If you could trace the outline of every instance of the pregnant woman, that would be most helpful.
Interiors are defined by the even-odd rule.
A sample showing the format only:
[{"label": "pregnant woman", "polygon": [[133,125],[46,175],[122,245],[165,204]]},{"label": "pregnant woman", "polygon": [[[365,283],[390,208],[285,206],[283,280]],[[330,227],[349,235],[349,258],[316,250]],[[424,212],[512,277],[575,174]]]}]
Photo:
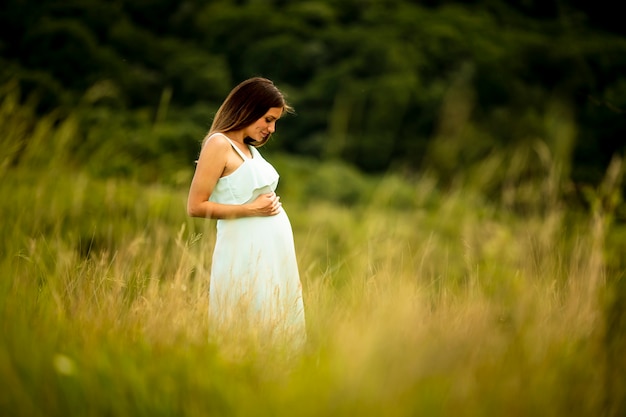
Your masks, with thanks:
[{"label": "pregnant woman", "polygon": [[279,178],[278,173],[261,155],[257,149],[268,141],[283,113],[291,111],[281,92],[270,80],[257,77],[244,81],[232,90],[216,113],[210,130],[203,142],[188,197],[187,209],[190,216],[217,219],[217,236],[212,260],[210,281],[209,314],[211,333],[216,340],[237,339],[241,336],[255,340],[285,343],[300,346],[305,340],[305,322],[301,288],[291,226],[287,215],[275,191]]}]

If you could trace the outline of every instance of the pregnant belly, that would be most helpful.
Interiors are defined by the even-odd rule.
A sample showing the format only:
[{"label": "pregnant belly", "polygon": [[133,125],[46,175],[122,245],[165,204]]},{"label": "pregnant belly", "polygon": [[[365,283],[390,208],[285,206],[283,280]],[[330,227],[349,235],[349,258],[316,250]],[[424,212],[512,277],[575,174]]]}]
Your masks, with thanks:
[{"label": "pregnant belly", "polygon": [[282,236],[292,239],[292,229],[287,214],[283,208],[279,213],[273,216],[259,217],[250,217],[234,219],[225,219],[217,221],[217,240],[224,239],[231,241],[238,241],[243,242],[255,240],[262,240],[266,238]]}]

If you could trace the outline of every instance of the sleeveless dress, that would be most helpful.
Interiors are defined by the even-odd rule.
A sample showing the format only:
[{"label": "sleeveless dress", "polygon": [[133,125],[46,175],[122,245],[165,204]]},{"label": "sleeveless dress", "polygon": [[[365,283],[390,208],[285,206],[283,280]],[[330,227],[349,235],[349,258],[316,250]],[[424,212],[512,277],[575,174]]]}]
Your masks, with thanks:
[{"label": "sleeveless dress", "polygon": [[[209,303],[209,317],[212,330],[222,336],[228,331],[231,335],[250,336],[286,342],[291,345],[301,345],[306,337],[304,312],[301,286],[295,252],[292,229],[286,212],[282,208],[277,215],[265,217],[249,217],[233,219],[218,219],[217,224],[217,234],[211,268]],[[248,146],[253,158],[247,157],[230,139],[223,135],[244,161],[234,172],[219,179],[209,199],[216,203],[239,205],[251,202],[260,195],[273,192],[278,184],[279,176],[274,167],[266,161],[255,147]]]}]

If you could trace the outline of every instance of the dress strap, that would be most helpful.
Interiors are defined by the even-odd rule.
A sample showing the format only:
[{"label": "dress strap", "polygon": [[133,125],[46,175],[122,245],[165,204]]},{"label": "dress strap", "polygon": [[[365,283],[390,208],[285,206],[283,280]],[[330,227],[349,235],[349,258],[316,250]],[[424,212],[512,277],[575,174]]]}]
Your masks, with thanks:
[{"label": "dress strap", "polygon": [[[244,161],[252,158],[246,156],[236,144],[229,138],[224,134],[219,132],[214,134],[215,135],[219,134],[220,135],[227,139],[228,141],[234,149]],[[252,155],[252,150],[251,153]]]}]

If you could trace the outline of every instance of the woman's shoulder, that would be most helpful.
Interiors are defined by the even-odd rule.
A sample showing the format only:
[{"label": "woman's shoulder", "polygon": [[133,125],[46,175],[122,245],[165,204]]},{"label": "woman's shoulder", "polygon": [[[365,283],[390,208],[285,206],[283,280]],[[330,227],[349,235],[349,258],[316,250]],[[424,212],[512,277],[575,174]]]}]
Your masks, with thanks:
[{"label": "woman's shoulder", "polygon": [[231,143],[227,136],[219,132],[217,132],[210,135],[205,138],[203,147],[210,147],[214,149],[226,149],[230,147]]},{"label": "woman's shoulder", "polygon": [[213,158],[220,158],[225,157],[231,148],[231,144],[226,136],[220,133],[215,133],[208,136],[203,142],[200,153],[200,159]]}]

